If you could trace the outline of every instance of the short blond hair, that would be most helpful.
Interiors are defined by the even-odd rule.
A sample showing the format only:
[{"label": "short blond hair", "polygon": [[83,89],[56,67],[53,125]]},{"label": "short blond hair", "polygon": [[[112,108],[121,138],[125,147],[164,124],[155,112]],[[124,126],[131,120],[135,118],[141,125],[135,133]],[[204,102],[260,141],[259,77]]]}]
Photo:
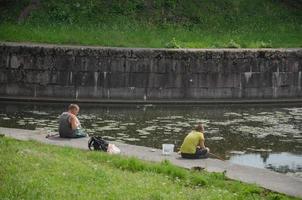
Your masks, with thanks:
[{"label": "short blond hair", "polygon": [[79,110],[79,106],[76,104],[71,104],[68,106],[68,110],[72,110],[76,109]]},{"label": "short blond hair", "polygon": [[203,124],[199,123],[194,129],[195,130],[200,132],[205,130],[204,129]]}]

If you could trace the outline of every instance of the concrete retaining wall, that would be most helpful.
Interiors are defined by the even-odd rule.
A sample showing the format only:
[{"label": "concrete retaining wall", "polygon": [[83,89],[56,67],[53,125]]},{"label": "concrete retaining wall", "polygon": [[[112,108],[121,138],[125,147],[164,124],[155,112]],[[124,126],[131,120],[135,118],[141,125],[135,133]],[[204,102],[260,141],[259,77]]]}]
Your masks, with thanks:
[{"label": "concrete retaining wall", "polygon": [[84,98],[99,99],[129,99],[146,100],[181,99],[190,100],[216,98],[244,99],[251,98],[296,98],[302,96],[302,49],[272,49],[268,50],[260,49],[255,50],[251,49],[178,50],[156,49],[105,48],[70,46],[35,45],[8,43],[0,43],[0,95],[15,97],[44,97],[78,99]]}]

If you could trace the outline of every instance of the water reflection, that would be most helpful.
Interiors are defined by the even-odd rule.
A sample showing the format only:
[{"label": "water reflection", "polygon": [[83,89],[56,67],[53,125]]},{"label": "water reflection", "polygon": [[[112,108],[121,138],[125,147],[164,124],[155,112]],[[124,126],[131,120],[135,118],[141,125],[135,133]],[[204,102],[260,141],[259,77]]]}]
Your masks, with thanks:
[{"label": "water reflection", "polygon": [[[201,122],[205,125],[206,131],[206,143],[214,153],[235,162],[239,161],[243,164],[266,168],[281,172],[301,172],[301,167],[295,166],[301,166],[302,144],[302,106],[267,105],[263,106],[256,105],[234,106],[227,105],[221,106],[156,106],[152,105],[138,106],[110,106],[80,105],[81,107],[79,118],[87,132],[91,134],[98,134],[109,140],[115,140],[126,143],[147,146],[157,148],[161,148],[162,143],[172,143],[178,148],[187,132],[191,130],[191,127]],[[57,122],[59,114],[67,108],[67,104],[20,104],[1,103],[0,108],[0,126],[31,129],[43,128],[49,131],[57,131]],[[297,165],[292,165],[293,161]],[[285,159],[287,163],[285,166]]]},{"label": "water reflection", "polygon": [[251,153],[240,155],[234,155],[230,157],[230,161],[234,163],[256,167],[271,169],[278,172],[285,173],[296,173],[296,175],[302,178],[302,155],[297,155],[290,153],[283,152],[281,153],[270,153],[264,152],[266,153]]}]

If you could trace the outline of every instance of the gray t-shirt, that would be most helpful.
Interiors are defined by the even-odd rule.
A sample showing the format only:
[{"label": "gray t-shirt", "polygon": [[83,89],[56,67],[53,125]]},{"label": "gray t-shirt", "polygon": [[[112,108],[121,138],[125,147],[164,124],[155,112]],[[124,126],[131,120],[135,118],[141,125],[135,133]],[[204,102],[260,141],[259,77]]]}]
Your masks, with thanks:
[{"label": "gray t-shirt", "polygon": [[69,122],[70,114],[68,112],[64,112],[60,115],[59,120],[59,133],[60,137],[73,137],[75,133],[74,134],[74,130],[72,130],[71,123]]}]

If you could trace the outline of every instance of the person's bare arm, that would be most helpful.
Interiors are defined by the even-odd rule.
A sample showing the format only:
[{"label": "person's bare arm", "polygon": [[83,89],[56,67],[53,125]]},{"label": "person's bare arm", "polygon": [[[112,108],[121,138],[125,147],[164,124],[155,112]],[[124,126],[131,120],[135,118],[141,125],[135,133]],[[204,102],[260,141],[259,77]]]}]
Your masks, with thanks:
[{"label": "person's bare arm", "polygon": [[69,119],[71,126],[72,130],[78,129],[77,128],[77,121],[76,116],[72,115],[71,114]]},{"label": "person's bare arm", "polygon": [[200,140],[200,145],[199,145],[201,149],[202,149],[206,148],[204,142],[204,140]]}]

